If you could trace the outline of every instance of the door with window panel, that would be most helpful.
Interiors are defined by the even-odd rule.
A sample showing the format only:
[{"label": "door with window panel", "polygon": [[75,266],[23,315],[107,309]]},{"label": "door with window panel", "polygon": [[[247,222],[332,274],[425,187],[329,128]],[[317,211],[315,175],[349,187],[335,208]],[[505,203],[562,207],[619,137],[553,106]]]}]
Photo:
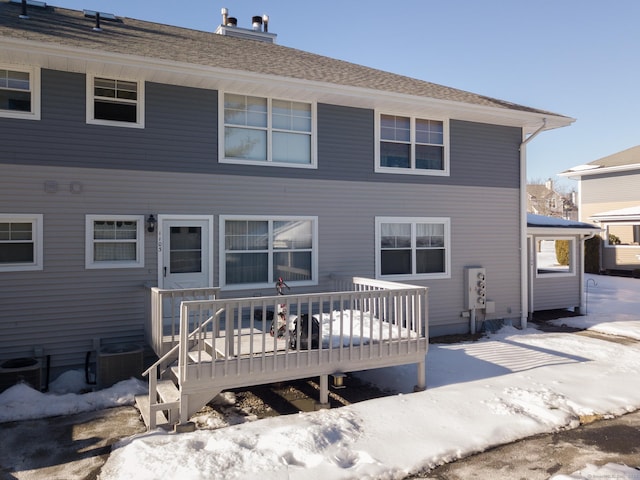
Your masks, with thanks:
[{"label": "door with window panel", "polygon": [[168,289],[193,288],[210,286],[209,261],[209,220],[167,220],[162,223],[162,263],[161,267],[162,287]]}]

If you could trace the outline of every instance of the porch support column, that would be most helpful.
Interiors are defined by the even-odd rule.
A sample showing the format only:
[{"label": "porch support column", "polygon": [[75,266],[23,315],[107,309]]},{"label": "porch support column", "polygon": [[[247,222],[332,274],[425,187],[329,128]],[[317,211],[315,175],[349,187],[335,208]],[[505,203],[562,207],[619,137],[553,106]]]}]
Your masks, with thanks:
[{"label": "porch support column", "polygon": [[546,118],[543,118],[542,125],[527,137],[524,128],[522,133],[523,137],[520,147],[520,237],[520,255],[521,301],[521,314],[520,325],[522,329],[527,328],[527,322],[529,313],[528,288],[528,280],[527,237],[527,198],[526,187],[527,183],[526,172],[527,163],[526,158],[526,145],[545,129],[547,122]]},{"label": "porch support column", "polygon": [[584,315],[588,314],[586,301],[585,282],[585,259],[586,241],[592,239],[597,233],[590,233],[592,234],[581,236],[579,237],[577,249],[578,251],[579,265],[579,269],[578,273],[579,277],[579,281],[580,299],[577,313]]}]

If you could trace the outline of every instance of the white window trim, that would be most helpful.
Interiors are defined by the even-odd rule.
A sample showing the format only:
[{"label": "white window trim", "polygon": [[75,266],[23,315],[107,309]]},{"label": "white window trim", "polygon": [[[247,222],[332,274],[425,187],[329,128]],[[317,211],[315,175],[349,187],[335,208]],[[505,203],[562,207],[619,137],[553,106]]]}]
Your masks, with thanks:
[{"label": "white window trim", "polygon": [[34,261],[31,263],[22,263],[0,264],[0,272],[35,271],[43,270],[43,214],[0,214],[0,222],[25,223],[32,223],[32,240],[34,244]]},{"label": "white window trim", "polygon": [[[145,81],[126,78],[115,77],[107,75],[92,74],[86,73],[86,123],[95,125],[112,126],[127,128],[136,128],[141,129],[145,128]],[[96,77],[101,78],[106,78],[112,80],[119,80],[133,82],[137,83],[136,122],[131,122],[95,119],[94,90],[94,80]]]},{"label": "white window trim", "polygon": [[[85,269],[92,269],[136,268],[140,268],[144,267],[145,219],[144,215],[86,215],[85,220]],[[137,221],[136,236],[136,261],[120,261],[116,262],[110,261],[95,261],[93,245],[94,241],[93,234],[93,222],[97,220],[110,221]]]},{"label": "white window trim", "polygon": [[41,71],[39,67],[28,67],[5,64],[0,64],[0,68],[3,69],[29,73],[31,100],[31,112],[23,112],[0,109],[0,117],[5,118],[13,118],[35,120],[41,120]]},{"label": "white window trim", "polygon": [[[438,279],[447,279],[451,278],[451,221],[449,217],[376,217],[375,222],[375,274],[377,279],[392,280]],[[381,225],[385,223],[436,224],[444,224],[445,245],[445,271],[438,273],[412,274],[388,275],[382,275],[381,270]],[[415,229],[412,227],[412,248],[413,264],[415,267]]]},{"label": "white window trim", "polygon": [[[405,113],[384,110],[375,110],[375,166],[374,171],[377,173],[384,173],[408,175],[450,176],[450,147],[449,124],[449,119],[442,118],[427,115],[423,116],[409,115]],[[410,118],[410,140],[412,159],[415,159],[415,123],[416,119],[431,120],[443,122],[443,145],[444,149],[443,160],[443,170],[438,170],[418,169],[414,167],[407,168],[389,167],[381,166],[380,162],[381,124],[381,115],[392,115]]]},{"label": "white window trim", "polygon": [[[303,220],[311,221],[313,230],[312,233],[312,259],[311,264],[312,272],[312,276],[311,280],[301,281],[291,281],[286,283],[292,287],[318,285],[318,216],[280,216],[258,215],[219,215],[219,283],[221,290],[242,290],[272,288],[276,285],[274,282],[247,284],[226,284],[225,220],[232,220],[278,221]],[[269,275],[271,276],[273,272],[273,266],[272,262],[274,250],[270,242],[268,251],[269,257]]]},{"label": "white window trim", "polygon": [[[262,95],[219,90],[218,96],[218,163],[252,165],[283,168],[281,167],[312,169],[317,169],[317,102],[305,100],[297,100],[285,98],[264,96]],[[225,153],[225,133],[224,110],[225,94],[246,95],[267,99],[267,109],[268,113],[267,118],[267,158],[265,161],[230,158],[226,158]],[[311,108],[311,159],[310,163],[306,164],[272,161],[271,134],[274,131],[272,127],[272,100],[277,100],[292,101],[310,104]]]},{"label": "white window trim", "polygon": [[[550,236],[534,238],[535,268],[536,278],[552,278],[573,277],[577,276],[576,259],[577,239],[575,237],[565,236],[562,237]],[[558,240],[569,240],[571,245],[569,262],[569,271],[547,272],[540,273],[537,258],[537,242],[544,241],[555,241]]]},{"label": "white window trim", "polygon": [[609,241],[609,230],[608,230],[610,226],[629,226],[640,225],[640,221],[634,222],[601,222],[604,229],[603,237],[604,243],[604,247],[612,249],[636,249],[640,248],[640,245],[618,244],[610,244]]}]

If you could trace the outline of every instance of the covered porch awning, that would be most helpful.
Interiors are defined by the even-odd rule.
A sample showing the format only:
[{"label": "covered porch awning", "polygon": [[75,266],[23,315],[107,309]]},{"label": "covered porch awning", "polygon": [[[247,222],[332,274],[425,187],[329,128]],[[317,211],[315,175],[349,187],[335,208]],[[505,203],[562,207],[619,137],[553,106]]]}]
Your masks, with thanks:
[{"label": "covered porch awning", "polygon": [[600,223],[611,222],[633,222],[640,221],[640,205],[630,207],[602,212],[591,216],[590,218],[595,221]]},{"label": "covered porch awning", "polygon": [[[602,229],[595,225],[583,222],[576,221],[528,213],[527,216],[527,233],[530,235],[583,235],[588,236],[598,234]],[[640,213],[640,207],[638,209]]]}]

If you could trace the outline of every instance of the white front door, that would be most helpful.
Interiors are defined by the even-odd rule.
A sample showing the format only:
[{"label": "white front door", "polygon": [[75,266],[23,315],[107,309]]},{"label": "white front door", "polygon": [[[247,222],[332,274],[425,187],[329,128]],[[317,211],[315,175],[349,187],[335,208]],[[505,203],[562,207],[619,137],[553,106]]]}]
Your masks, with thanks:
[{"label": "white front door", "polygon": [[212,265],[211,245],[213,217],[179,216],[169,216],[159,215],[159,280],[158,284],[165,289],[175,289],[205,287],[212,286],[213,263]]}]

